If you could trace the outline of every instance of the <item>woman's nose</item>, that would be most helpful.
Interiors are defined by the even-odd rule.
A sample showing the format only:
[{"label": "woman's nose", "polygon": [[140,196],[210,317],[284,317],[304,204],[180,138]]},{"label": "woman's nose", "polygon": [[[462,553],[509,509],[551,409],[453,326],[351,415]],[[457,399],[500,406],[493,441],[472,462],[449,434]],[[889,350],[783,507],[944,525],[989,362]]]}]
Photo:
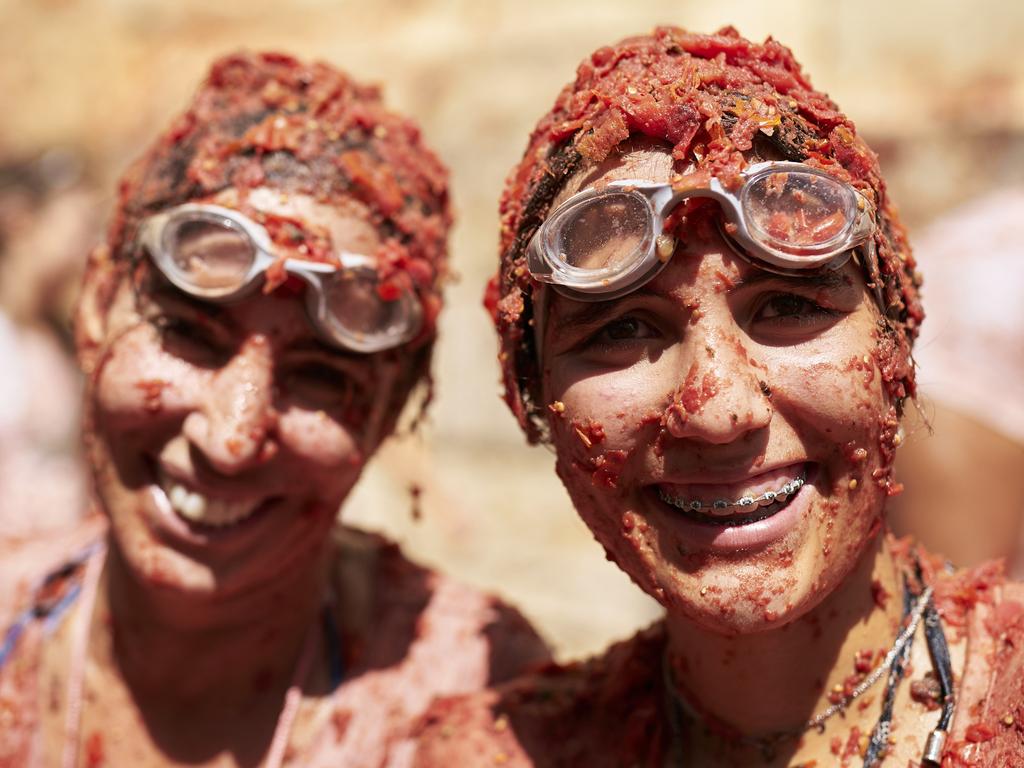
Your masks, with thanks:
[{"label": "woman's nose", "polygon": [[673,437],[695,439],[714,444],[729,443],[750,432],[765,428],[771,421],[773,410],[764,385],[741,343],[736,339],[712,333],[694,332],[684,348],[683,380],[674,393],[665,415],[666,428]]},{"label": "woman's nose", "polygon": [[201,394],[200,407],[187,416],[182,430],[189,442],[201,451],[215,469],[224,474],[236,474],[258,462],[267,454],[276,415],[273,409],[273,381],[274,361],[271,346],[266,337],[258,334],[247,338],[232,359],[216,373],[208,389]]}]

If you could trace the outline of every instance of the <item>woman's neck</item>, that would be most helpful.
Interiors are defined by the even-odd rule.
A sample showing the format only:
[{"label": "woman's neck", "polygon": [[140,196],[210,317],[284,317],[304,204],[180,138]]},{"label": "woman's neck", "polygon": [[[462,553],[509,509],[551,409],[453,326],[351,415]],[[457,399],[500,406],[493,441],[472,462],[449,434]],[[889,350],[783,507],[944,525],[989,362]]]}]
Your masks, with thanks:
[{"label": "woman's neck", "polygon": [[[841,690],[848,677],[854,673],[854,658],[858,651],[888,651],[896,636],[901,617],[902,591],[898,570],[884,535],[880,535],[864,554],[841,586],[803,617],[780,628],[749,635],[725,636],[700,629],[684,618],[668,615],[669,657],[673,670],[687,670],[675,676],[685,698],[705,716],[751,738],[800,730],[810,719],[830,706],[829,694],[837,687]],[[882,590],[890,596],[886,601],[876,599]]]},{"label": "woman's neck", "polygon": [[183,594],[138,579],[126,564],[116,545],[112,543],[96,604],[90,636],[89,658],[123,679],[140,702],[152,696],[166,701],[222,704],[259,694],[281,692],[289,685],[307,633],[315,630],[326,587],[326,551],[293,567],[266,587],[228,598]]}]

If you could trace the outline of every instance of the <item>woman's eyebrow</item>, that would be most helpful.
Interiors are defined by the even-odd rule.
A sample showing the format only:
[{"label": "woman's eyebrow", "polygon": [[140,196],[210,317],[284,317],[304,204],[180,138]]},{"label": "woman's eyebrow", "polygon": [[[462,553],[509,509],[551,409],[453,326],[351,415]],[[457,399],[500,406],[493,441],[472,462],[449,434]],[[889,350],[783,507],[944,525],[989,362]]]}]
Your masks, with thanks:
[{"label": "woman's eyebrow", "polygon": [[580,326],[587,327],[599,321],[612,312],[617,303],[615,300],[592,302],[574,302],[577,306],[556,312],[554,323],[560,326]]},{"label": "woman's eyebrow", "polygon": [[348,360],[359,361],[369,359],[373,356],[351,351],[337,346],[333,346],[318,338],[301,338],[288,346],[288,351],[295,353],[302,353],[318,355],[334,359],[340,358]]},{"label": "woman's eyebrow", "polygon": [[561,304],[570,308],[553,307],[554,311],[553,322],[560,326],[577,326],[588,327],[604,319],[607,315],[612,314],[623,301],[640,297],[663,297],[652,281],[631,292],[625,296],[599,301],[583,301],[563,299]]},{"label": "woman's eyebrow", "polygon": [[854,285],[848,275],[839,270],[833,270],[802,275],[786,275],[770,272],[760,269],[751,269],[747,275],[733,280],[730,288],[730,292],[743,287],[756,286],[765,283],[779,283],[784,285],[810,287],[821,289],[842,290]]},{"label": "woman's eyebrow", "polygon": [[223,306],[202,300],[192,296],[180,290],[167,281],[161,280],[150,285],[147,289],[143,289],[143,293],[148,294],[148,298],[174,306],[183,307],[199,314],[203,314],[215,319],[223,316],[226,310]]}]

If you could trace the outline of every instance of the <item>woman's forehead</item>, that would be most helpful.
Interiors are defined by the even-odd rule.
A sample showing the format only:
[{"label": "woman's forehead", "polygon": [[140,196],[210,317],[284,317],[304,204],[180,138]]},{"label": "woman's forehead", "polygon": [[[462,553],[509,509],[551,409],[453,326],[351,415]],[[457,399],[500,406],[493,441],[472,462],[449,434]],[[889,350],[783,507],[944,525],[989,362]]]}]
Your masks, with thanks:
[{"label": "woman's forehead", "polygon": [[372,221],[370,208],[354,198],[337,198],[327,205],[306,194],[286,192],[268,187],[258,187],[246,191],[243,200],[237,189],[232,187],[221,191],[206,202],[237,209],[243,206],[270,215],[295,220],[306,225],[313,231],[322,231],[329,236],[333,250],[337,253],[343,251],[372,257],[382,245],[381,235]]},{"label": "woman's forehead", "polygon": [[674,161],[671,154],[671,147],[661,142],[648,139],[635,139],[623,145],[599,163],[586,165],[568,179],[552,202],[552,210],[574,194],[603,182],[623,180],[642,180],[652,182],[667,182],[671,179],[674,169]]}]

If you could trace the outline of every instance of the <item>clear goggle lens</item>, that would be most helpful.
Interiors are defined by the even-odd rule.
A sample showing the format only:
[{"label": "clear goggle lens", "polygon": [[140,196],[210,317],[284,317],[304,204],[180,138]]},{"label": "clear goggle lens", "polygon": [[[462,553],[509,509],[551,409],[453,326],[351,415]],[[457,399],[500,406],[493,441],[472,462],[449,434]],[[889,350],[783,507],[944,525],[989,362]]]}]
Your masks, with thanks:
[{"label": "clear goggle lens", "polygon": [[566,295],[586,299],[613,298],[634,289],[657,273],[671,255],[671,249],[664,253],[658,239],[670,212],[685,199],[694,197],[714,199],[721,207],[724,220],[723,235],[737,253],[768,270],[785,272],[836,268],[846,261],[852,249],[867,241],[875,227],[871,204],[849,185],[811,167],[792,162],[769,162],[748,167],[737,190],[730,189],[713,177],[706,187],[678,188],[670,184],[627,179],[580,193],[555,210],[535,235],[527,251],[527,260],[534,278],[559,286]]},{"label": "clear goggle lens", "polygon": [[231,294],[245,285],[255,262],[257,250],[249,236],[220,217],[193,216],[180,218],[169,223],[163,233],[163,249],[170,257],[179,280],[187,283],[199,293],[212,297]]},{"label": "clear goggle lens", "polygon": [[604,194],[583,203],[570,210],[558,229],[553,247],[560,261],[567,267],[585,270],[619,270],[634,260],[648,240],[651,223],[649,204],[641,197],[628,191],[609,191]]},{"label": "clear goggle lens", "polygon": [[343,269],[324,282],[324,299],[327,321],[339,332],[358,343],[369,344],[383,348],[396,345],[408,340],[412,318],[418,317],[418,306],[412,294],[404,293],[393,299],[383,299],[379,292],[379,282],[375,271],[368,269]]},{"label": "clear goggle lens", "polygon": [[796,254],[803,250],[820,250],[842,239],[854,223],[857,211],[855,194],[850,187],[834,179],[816,174],[778,171],[761,174],[752,179],[744,186],[740,201],[752,237],[776,249]]}]

